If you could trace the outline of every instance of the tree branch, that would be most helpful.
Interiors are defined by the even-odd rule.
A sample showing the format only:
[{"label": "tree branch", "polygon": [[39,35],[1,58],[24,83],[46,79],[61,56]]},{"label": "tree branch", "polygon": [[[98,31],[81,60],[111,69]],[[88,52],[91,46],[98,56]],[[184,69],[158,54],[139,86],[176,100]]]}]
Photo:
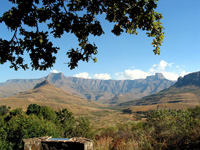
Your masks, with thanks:
[{"label": "tree branch", "polygon": [[17,29],[19,28],[16,28],[13,36],[11,40],[10,41],[10,42],[14,42],[13,41],[15,37],[17,39],[16,35],[17,33]]}]

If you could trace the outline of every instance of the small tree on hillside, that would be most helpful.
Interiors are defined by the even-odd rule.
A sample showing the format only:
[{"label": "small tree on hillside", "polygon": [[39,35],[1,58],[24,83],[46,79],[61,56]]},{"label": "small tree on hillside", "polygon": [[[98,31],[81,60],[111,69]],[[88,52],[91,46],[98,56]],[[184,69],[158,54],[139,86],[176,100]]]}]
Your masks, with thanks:
[{"label": "small tree on hillside", "polygon": [[0,116],[3,115],[5,115],[9,112],[10,108],[10,107],[5,106],[7,105],[4,105],[0,106]]}]

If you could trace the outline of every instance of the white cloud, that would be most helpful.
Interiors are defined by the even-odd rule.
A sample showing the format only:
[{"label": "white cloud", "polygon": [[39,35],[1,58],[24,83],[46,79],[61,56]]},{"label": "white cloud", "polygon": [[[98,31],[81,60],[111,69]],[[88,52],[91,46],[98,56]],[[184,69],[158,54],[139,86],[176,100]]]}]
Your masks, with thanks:
[{"label": "white cloud", "polygon": [[159,64],[155,64],[154,63],[153,68],[156,68],[158,70],[165,70],[167,66],[168,67],[173,67],[171,66],[175,63],[169,63],[163,60],[161,60]]},{"label": "white cloud", "polygon": [[161,72],[164,76],[165,78],[169,80],[174,80],[175,82],[178,78],[180,76],[176,73],[170,72],[163,71],[165,72]]},{"label": "white cloud", "polygon": [[[173,63],[169,63],[166,61],[162,60],[158,63],[160,64],[154,64],[148,71],[144,71],[137,69],[132,69],[126,70],[123,72],[115,73],[116,79],[122,80],[127,79],[132,79],[130,80],[139,79],[143,79],[150,75],[154,75],[156,73],[162,73],[166,79],[171,80],[177,80],[179,76],[183,76],[189,73],[181,69],[180,70],[180,66],[176,65]],[[177,69],[178,67],[179,69]]]},{"label": "white cloud", "polygon": [[[190,72],[183,71],[185,70],[180,69],[180,67],[179,65],[175,65],[174,63],[169,63],[163,60],[161,60],[159,64],[155,64],[149,69],[149,73],[155,74],[156,73],[162,73],[165,77],[166,79],[171,80],[177,80],[179,76],[183,76],[189,73]],[[173,69],[174,67],[174,71]],[[178,67],[179,69],[177,69]]]},{"label": "white cloud", "polygon": [[180,74],[181,77],[182,75],[182,77],[190,73],[191,72],[187,72],[183,70],[182,70]]},{"label": "white cloud", "polygon": [[109,74],[105,74],[103,73],[91,75],[90,74],[86,72],[81,72],[83,73],[75,74],[74,77],[82,78],[93,79],[98,79],[107,80],[111,79],[111,78]]},{"label": "white cloud", "polygon": [[161,70],[165,70],[166,66],[167,68],[168,63],[166,61],[162,60],[161,60],[158,66],[158,69]]},{"label": "white cloud", "polygon": [[142,79],[146,78],[146,76],[152,75],[150,73],[142,71],[143,70],[136,69],[134,70],[126,70],[123,72],[117,73],[115,74],[116,78],[120,80],[127,79],[132,79],[130,80],[138,79]]},{"label": "white cloud", "polygon": [[96,79],[100,79],[107,80],[111,79],[110,75],[108,74],[101,73],[99,74],[92,75],[94,76],[92,78]]},{"label": "white cloud", "polygon": [[[162,60],[157,64],[155,64],[150,67],[148,71],[143,71],[134,67],[132,67],[122,72],[115,73],[114,75],[114,79],[121,80],[129,79],[131,80],[140,79],[144,79],[148,76],[153,75],[155,75],[155,73],[162,73],[166,79],[171,80],[177,80],[179,76],[183,76],[189,73],[184,70],[182,70],[180,66],[174,63],[168,63],[167,61],[163,60]],[[73,76],[75,77],[91,79],[100,79],[107,80],[111,79],[111,75],[106,73],[102,73],[96,74],[93,75],[86,72],[82,72],[84,73],[80,73]]]},{"label": "white cloud", "polygon": [[60,71],[55,70],[51,70],[53,71],[50,71],[50,73],[60,73]]},{"label": "white cloud", "polygon": [[182,77],[189,73],[190,72],[187,72],[183,70],[181,72],[181,70],[175,73],[173,72],[168,72],[164,71],[166,72],[161,72],[165,77],[166,79],[170,80],[174,80],[174,81],[178,79],[178,77],[182,76]]},{"label": "white cloud", "polygon": [[82,73],[76,74],[75,73],[74,77],[83,78],[91,79],[91,75],[90,77],[89,73],[85,72]]}]

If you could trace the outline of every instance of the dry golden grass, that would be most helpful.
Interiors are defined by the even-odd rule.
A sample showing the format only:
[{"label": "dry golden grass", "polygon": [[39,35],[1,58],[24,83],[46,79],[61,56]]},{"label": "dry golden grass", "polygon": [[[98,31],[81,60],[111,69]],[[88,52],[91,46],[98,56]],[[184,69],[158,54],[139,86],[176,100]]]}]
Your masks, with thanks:
[{"label": "dry golden grass", "polygon": [[174,102],[178,101],[182,103],[197,104],[200,102],[200,96],[196,94],[192,93],[183,93],[179,94],[175,94],[171,95],[173,94],[168,94],[164,97],[160,99],[160,102],[167,103],[167,102],[171,102],[176,101]]},{"label": "dry golden grass", "polygon": [[0,99],[0,106],[3,105],[9,106],[12,108],[10,109],[21,108],[25,111],[26,111],[28,105],[33,104],[37,104],[43,106],[48,106],[55,110],[63,109],[66,108],[70,111],[75,115],[84,114],[89,114],[87,113],[102,111],[101,109],[96,108],[92,107],[84,106],[75,105],[65,104],[50,102],[46,102],[36,101],[32,99],[33,100],[22,99],[16,98],[12,98],[6,99]]},{"label": "dry golden grass", "polygon": [[93,114],[87,116],[91,119],[90,120],[94,127],[94,129],[106,128],[112,126],[116,126],[114,125],[126,123],[132,121],[134,121],[133,115],[127,114],[125,114],[121,112],[114,110],[108,110],[110,111],[105,110],[104,111],[92,113]]},{"label": "dry golden grass", "polygon": [[113,138],[111,137],[104,137],[102,138],[98,139],[100,140],[95,141],[94,150],[110,150],[113,146]]},{"label": "dry golden grass", "polygon": [[164,108],[169,109],[178,109],[176,110],[180,109],[184,109],[185,111],[185,109],[194,107],[198,105],[198,103],[191,103],[193,104],[185,103],[164,103],[162,104],[151,105],[137,106],[133,106],[128,108],[130,111],[131,109],[131,112],[135,113],[140,111],[145,112],[151,110],[156,110],[157,108],[162,109],[160,108],[166,109]]},{"label": "dry golden grass", "polygon": [[94,150],[109,150],[113,149],[113,146],[115,150],[137,150],[139,149],[139,145],[137,141],[136,140],[132,138],[128,139],[118,139],[117,143],[116,140],[114,143],[114,139],[111,137],[101,137],[101,138],[95,141],[94,144]]}]

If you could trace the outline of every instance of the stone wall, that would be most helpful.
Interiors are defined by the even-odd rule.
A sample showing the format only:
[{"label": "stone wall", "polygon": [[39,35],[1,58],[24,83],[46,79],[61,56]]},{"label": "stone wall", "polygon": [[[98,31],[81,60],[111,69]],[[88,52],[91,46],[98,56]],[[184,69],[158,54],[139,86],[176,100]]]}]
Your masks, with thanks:
[{"label": "stone wall", "polygon": [[24,150],[93,150],[93,141],[89,139],[78,137],[80,138],[72,138],[68,140],[51,140],[51,137],[38,137],[40,138],[35,138],[23,139],[24,145]]}]

